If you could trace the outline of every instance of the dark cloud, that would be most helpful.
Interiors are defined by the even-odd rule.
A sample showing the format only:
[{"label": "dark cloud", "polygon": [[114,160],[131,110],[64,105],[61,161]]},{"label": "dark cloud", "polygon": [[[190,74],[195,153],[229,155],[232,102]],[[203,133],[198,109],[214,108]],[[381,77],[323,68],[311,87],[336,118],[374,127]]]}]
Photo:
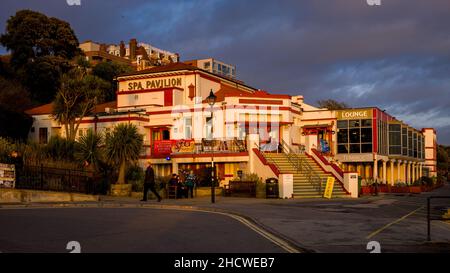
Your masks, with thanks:
[{"label": "dark cloud", "polygon": [[407,0],[381,0],[383,5],[375,7],[368,6],[365,0],[255,1],[230,0],[226,1],[137,1],[119,1],[83,0],[80,7],[68,6],[64,0],[42,1],[7,1],[2,2],[0,14],[0,28],[4,29],[5,22],[17,9],[30,8],[69,21],[82,41],[88,39],[105,42],[116,42],[134,37],[158,47],[181,53],[182,59],[213,57],[237,65],[239,77],[251,85],[277,93],[302,94],[311,104],[319,99],[332,98],[346,101],[353,106],[378,106],[417,128],[435,126],[438,131],[438,141],[450,145],[450,31],[450,2],[446,0],[413,1]]}]

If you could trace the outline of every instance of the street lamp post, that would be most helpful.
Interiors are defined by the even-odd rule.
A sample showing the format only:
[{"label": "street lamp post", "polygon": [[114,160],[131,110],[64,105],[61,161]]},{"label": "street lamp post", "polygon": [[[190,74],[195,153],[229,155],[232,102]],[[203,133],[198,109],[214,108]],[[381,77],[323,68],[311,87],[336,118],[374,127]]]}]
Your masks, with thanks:
[{"label": "street lamp post", "polygon": [[[211,175],[211,203],[215,203],[215,187],[214,182],[215,184],[214,177],[215,179],[214,162],[214,141],[212,141],[212,147],[211,149],[212,153],[211,164],[212,168]],[[216,97],[211,89],[209,96],[206,99],[211,108],[211,135],[213,139],[213,107],[216,101]]]}]

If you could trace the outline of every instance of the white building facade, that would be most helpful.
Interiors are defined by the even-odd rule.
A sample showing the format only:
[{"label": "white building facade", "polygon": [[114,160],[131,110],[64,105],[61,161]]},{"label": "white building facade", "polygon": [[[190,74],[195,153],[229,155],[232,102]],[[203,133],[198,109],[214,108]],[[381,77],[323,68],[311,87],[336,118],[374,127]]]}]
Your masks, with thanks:
[{"label": "white building facade", "polygon": [[[267,156],[271,153],[296,153],[304,155],[326,175],[334,177],[343,186],[344,171],[356,172],[362,177],[376,179],[384,183],[411,182],[423,175],[426,167],[428,175],[433,176],[435,169],[436,134],[433,129],[416,130],[375,108],[349,109],[338,111],[317,108],[304,103],[303,97],[268,93],[246,85],[239,81],[217,75],[183,63],[175,63],[117,77],[118,85],[116,101],[97,106],[95,113],[91,116],[83,118],[78,135],[82,135],[88,130],[94,130],[99,133],[107,132],[119,123],[135,124],[143,136],[145,145],[140,158],[141,166],[149,159],[154,165],[157,175],[168,175],[191,169],[197,170],[209,168],[213,159],[216,167],[216,174],[222,186],[237,177],[238,171],[246,173],[256,173],[264,180],[271,177],[281,178],[287,171]],[[28,110],[35,120],[29,138],[44,143],[53,135],[65,135],[63,127],[51,118],[52,108],[50,104]],[[215,104],[211,107],[206,100],[212,90],[216,98]],[[406,142],[402,144],[402,128],[406,128]],[[406,154],[402,155],[402,145],[406,147]],[[400,151],[396,148],[400,135]],[[411,140],[407,139],[410,131]]]}]

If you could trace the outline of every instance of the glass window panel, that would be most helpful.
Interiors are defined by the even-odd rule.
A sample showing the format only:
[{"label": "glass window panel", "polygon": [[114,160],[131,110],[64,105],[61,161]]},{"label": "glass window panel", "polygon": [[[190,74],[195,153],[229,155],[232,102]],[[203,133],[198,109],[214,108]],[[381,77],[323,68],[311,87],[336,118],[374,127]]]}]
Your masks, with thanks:
[{"label": "glass window panel", "polygon": [[370,128],[361,128],[361,142],[363,143],[372,142],[372,129]]},{"label": "glass window panel", "polygon": [[360,130],[359,128],[357,129],[350,129],[349,131],[349,135],[350,143],[360,143]]},{"label": "glass window panel", "polygon": [[372,151],[372,145],[371,143],[369,144],[362,144],[361,147],[361,153],[371,153]]},{"label": "glass window panel", "polygon": [[360,120],[350,120],[349,123],[349,127],[352,128],[360,127]]},{"label": "glass window panel", "polygon": [[348,143],[348,129],[340,129],[338,133],[338,143],[344,143],[344,144]]},{"label": "glass window panel", "polygon": [[389,154],[399,154],[397,155],[401,154],[401,147],[399,146],[390,146],[389,150]]},{"label": "glass window panel", "polygon": [[346,120],[339,120],[337,123],[337,128],[348,128],[348,121]]},{"label": "glass window panel", "polygon": [[400,132],[390,132],[389,135],[389,145],[392,146],[401,145],[401,136]]},{"label": "glass window panel", "polygon": [[350,152],[348,150],[348,145],[338,145],[338,153],[346,153]]},{"label": "glass window panel", "polygon": [[389,126],[389,130],[392,131],[400,132],[401,130],[401,125],[399,124],[390,124]]},{"label": "glass window panel", "polygon": [[361,120],[361,127],[371,127],[372,125],[372,120],[370,119],[364,119],[366,120]]},{"label": "glass window panel", "polygon": [[358,153],[362,152],[360,150],[360,144],[351,144],[350,147],[350,153]]}]

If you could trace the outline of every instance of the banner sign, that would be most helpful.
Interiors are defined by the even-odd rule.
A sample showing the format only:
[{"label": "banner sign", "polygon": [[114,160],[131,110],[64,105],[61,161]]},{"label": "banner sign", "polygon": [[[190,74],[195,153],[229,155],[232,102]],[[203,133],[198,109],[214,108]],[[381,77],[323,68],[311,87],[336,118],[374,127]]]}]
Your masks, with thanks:
[{"label": "banner sign", "polygon": [[195,144],[194,140],[173,140],[172,147],[171,151],[174,153],[193,153],[195,150]]},{"label": "banner sign", "polygon": [[171,154],[172,141],[170,140],[157,140],[159,141],[154,141],[153,150],[153,155],[158,156],[166,156]]},{"label": "banner sign", "polygon": [[372,117],[372,109],[353,109],[349,110],[338,110],[337,113],[337,119],[340,120],[346,120],[361,119],[371,119]]},{"label": "banner sign", "polygon": [[334,185],[335,179],[334,177],[328,177],[327,180],[326,187],[324,193],[324,197],[330,199],[331,199]]},{"label": "banner sign", "polygon": [[195,141],[193,140],[159,140],[157,141],[153,141],[154,145],[153,146],[153,155],[158,156],[167,156],[171,154],[172,153],[193,153],[195,150]]}]

